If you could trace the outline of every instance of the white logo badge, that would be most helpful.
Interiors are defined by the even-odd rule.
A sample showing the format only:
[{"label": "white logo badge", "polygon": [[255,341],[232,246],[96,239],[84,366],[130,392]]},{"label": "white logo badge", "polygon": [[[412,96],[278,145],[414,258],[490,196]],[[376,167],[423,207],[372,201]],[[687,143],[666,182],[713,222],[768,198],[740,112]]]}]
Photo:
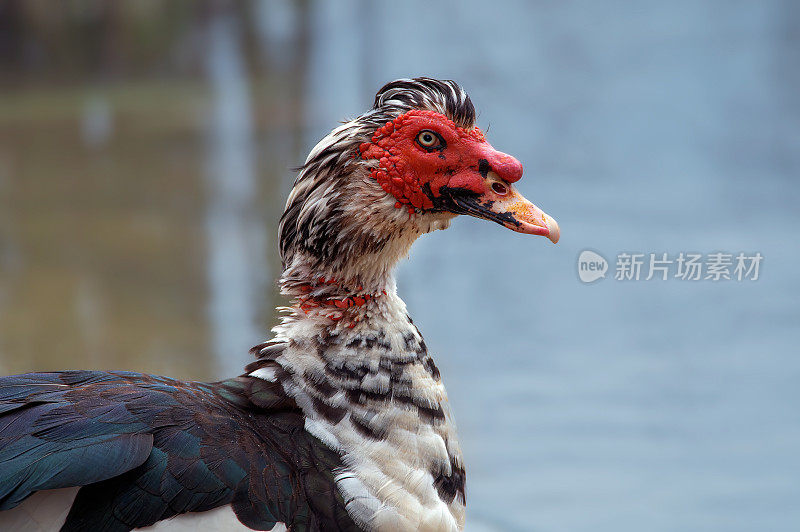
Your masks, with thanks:
[{"label": "white logo badge", "polygon": [[578,274],[581,281],[585,283],[590,283],[604,277],[608,269],[608,264],[605,258],[595,252],[588,250],[583,250],[578,257]]}]

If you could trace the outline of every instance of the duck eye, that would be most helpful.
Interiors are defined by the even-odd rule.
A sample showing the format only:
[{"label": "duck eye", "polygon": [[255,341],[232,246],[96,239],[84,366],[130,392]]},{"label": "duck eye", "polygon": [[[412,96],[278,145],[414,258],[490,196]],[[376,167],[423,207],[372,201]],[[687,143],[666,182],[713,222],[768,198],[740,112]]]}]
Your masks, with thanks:
[{"label": "duck eye", "polygon": [[429,151],[435,149],[442,149],[444,146],[444,142],[440,135],[430,130],[422,130],[417,136],[416,141],[421,147]]}]

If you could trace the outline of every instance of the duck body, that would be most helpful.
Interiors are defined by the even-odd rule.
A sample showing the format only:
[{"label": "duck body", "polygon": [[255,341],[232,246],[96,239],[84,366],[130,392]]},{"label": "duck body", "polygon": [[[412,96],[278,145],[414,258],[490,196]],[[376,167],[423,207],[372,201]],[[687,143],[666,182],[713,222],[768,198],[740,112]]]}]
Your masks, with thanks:
[{"label": "duck body", "polygon": [[295,182],[280,223],[281,291],[290,301],[271,339],[253,348],[255,359],[241,376],[213,383],[198,383],[136,373],[84,371],[30,374],[0,378],[0,529],[119,531],[150,527],[154,530],[279,530],[456,531],[464,528],[466,475],[454,421],[440,373],[396,289],[393,270],[421,234],[448,227],[455,215],[464,214],[490,220],[521,233],[544,235],[557,242],[558,224],[513,189],[523,170],[517,159],[493,149],[474,125],[475,111],[468,96],[455,82],[418,78],[393,81],[379,90],[372,109],[332,131],[310,153]]}]

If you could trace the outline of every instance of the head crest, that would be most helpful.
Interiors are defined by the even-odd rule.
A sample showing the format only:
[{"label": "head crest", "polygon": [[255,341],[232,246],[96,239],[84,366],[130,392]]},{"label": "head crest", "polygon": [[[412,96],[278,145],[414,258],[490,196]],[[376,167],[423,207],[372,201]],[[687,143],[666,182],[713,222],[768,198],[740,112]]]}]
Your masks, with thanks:
[{"label": "head crest", "polygon": [[475,118],[475,110],[470,98],[464,90],[454,81],[422,77],[411,79],[399,79],[386,84],[376,94],[373,109],[397,116],[411,110],[430,110],[443,114],[452,120],[458,126],[467,129],[473,128]]}]

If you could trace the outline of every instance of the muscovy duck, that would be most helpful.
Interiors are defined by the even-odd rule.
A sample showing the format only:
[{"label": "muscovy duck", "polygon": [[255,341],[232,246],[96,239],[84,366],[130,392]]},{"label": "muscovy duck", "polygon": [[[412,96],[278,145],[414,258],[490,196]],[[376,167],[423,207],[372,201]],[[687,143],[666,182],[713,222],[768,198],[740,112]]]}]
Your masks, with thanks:
[{"label": "muscovy duck", "polygon": [[332,131],[312,149],[295,182],[280,222],[281,290],[292,302],[271,340],[252,348],[256,358],[239,377],[212,383],[189,382],[130,372],[73,371],[29,374],[0,378],[0,511],[0,529],[129,530],[134,528],[224,530],[461,530],[465,519],[465,472],[452,415],[440,375],[422,337],[396,293],[393,269],[419,235],[447,227],[455,215],[466,214],[492,221],[519,232],[559,239],[558,224],[517,192],[512,184],[523,176],[519,161],[494,149],[475,125],[475,110],[469,97],[456,82],[417,78],[392,81],[378,91],[372,109]]}]

